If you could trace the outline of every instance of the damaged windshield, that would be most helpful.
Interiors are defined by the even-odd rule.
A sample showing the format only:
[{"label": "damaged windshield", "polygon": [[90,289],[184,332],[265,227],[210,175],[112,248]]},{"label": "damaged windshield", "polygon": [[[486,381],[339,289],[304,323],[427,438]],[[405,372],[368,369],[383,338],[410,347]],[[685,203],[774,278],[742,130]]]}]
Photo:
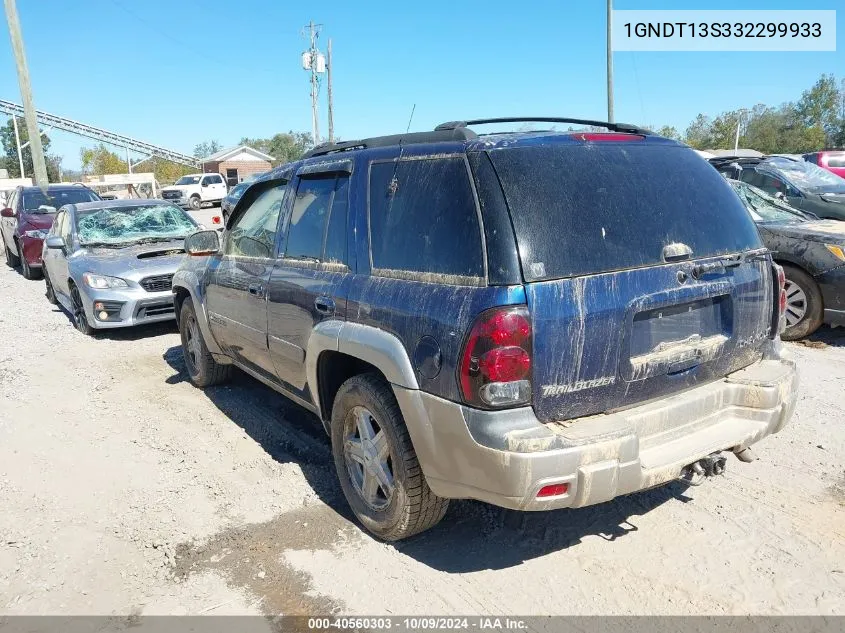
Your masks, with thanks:
[{"label": "damaged windshield", "polygon": [[734,180],[728,180],[729,184],[733,187],[755,220],[759,222],[785,222],[796,223],[805,221],[809,219],[807,215],[770,196],[756,187]]},{"label": "damaged windshield", "polygon": [[67,189],[55,190],[48,189],[46,195],[41,189],[25,190],[22,195],[22,201],[24,212],[36,214],[45,212],[39,210],[40,206],[45,205],[53,208],[53,213],[57,209],[67,204],[73,204],[96,201],[100,199],[93,191],[83,187],[76,187]]},{"label": "damaged windshield", "polygon": [[817,194],[830,193],[845,193],[845,179],[831,172],[806,161],[795,161],[783,158],[774,157],[766,160],[763,164],[779,172],[790,181],[801,189]]},{"label": "damaged windshield", "polygon": [[162,241],[184,238],[196,229],[195,223],[180,209],[174,206],[157,204],[140,206],[119,206],[87,210],[77,210],[76,223],[79,240],[82,245],[101,244],[125,244],[146,241]]},{"label": "damaged windshield", "polygon": [[200,183],[201,176],[197,175],[192,176],[184,176],[175,182],[175,185],[194,185]]}]

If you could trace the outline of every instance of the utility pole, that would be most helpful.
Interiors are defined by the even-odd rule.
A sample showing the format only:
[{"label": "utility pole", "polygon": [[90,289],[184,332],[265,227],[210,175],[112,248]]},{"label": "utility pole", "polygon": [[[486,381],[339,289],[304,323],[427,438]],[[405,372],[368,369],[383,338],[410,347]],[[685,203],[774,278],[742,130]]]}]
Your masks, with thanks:
[{"label": "utility pole", "polygon": [[744,109],[738,110],[737,127],[736,131],[734,152],[736,155],[738,148],[742,118],[743,114],[747,111]]},{"label": "utility pole", "polygon": [[129,147],[125,148],[126,152],[126,158],[128,169],[128,173],[132,175],[132,165],[129,151]]},{"label": "utility pole", "polygon": [[612,34],[612,0],[607,0],[607,17],[606,21],[607,25],[606,59],[607,63],[607,114],[608,122],[614,122],[613,71]]},{"label": "utility pole", "polygon": [[318,98],[319,92],[319,74],[325,71],[325,59],[316,47],[316,41],[319,35],[319,27],[322,25],[315,25],[312,20],[308,25],[309,33],[309,49],[302,56],[303,68],[310,71],[311,94],[312,116],[312,138],[315,146],[319,144]]},{"label": "utility pole", "polygon": [[17,116],[13,114],[12,118],[16,142],[17,151],[19,160],[20,172],[20,177],[24,179],[25,175],[24,164],[22,156],[22,151],[17,120]]},{"label": "utility pole", "polygon": [[327,46],[327,96],[328,118],[328,141],[332,144],[334,141],[333,108],[332,83],[332,72],[333,68],[332,51],[332,40],[329,38]]},{"label": "utility pole", "polygon": [[30,144],[36,184],[44,189],[48,184],[48,180],[45,159],[32,94],[28,70],[15,0],[4,0],[9,31],[16,62],[20,88]]}]

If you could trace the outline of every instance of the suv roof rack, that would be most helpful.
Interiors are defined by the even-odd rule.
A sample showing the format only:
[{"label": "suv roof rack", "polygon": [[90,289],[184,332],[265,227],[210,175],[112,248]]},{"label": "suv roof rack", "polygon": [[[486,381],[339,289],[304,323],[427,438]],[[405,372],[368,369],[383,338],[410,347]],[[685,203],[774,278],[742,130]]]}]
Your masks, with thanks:
[{"label": "suv roof rack", "polygon": [[531,122],[540,122],[563,123],[601,127],[617,132],[624,132],[636,134],[651,134],[651,132],[633,125],[624,123],[614,123],[601,121],[571,118],[541,117],[507,117],[503,118],[495,118],[454,121],[449,122],[438,125],[435,129],[436,131],[447,130],[464,129],[471,125],[498,123]]},{"label": "suv roof rack", "polygon": [[374,137],[365,139],[322,144],[315,147],[303,155],[303,159],[356,149],[383,147],[398,145],[470,140],[478,137],[473,131],[463,128],[456,128],[423,132],[417,132]]},{"label": "suv roof rack", "polygon": [[467,126],[472,125],[493,123],[532,122],[542,122],[565,123],[603,127],[611,131],[646,135],[653,134],[649,131],[630,124],[568,118],[534,117],[478,119],[448,122],[438,125],[433,131],[408,133],[375,137],[364,139],[320,144],[307,152],[301,157],[304,159],[357,149],[384,147],[398,145],[471,140],[479,136]]}]

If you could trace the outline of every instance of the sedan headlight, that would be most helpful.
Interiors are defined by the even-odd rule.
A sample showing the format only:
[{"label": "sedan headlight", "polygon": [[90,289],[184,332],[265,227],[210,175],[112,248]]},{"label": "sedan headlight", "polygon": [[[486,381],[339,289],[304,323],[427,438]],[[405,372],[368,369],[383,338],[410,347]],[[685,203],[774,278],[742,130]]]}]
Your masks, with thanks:
[{"label": "sedan headlight", "polygon": [[841,261],[845,261],[845,252],[841,246],[830,244],[825,244],[825,247],[836,257]]},{"label": "sedan headlight", "polygon": [[87,286],[97,289],[120,288],[128,287],[128,283],[123,279],[116,277],[101,275],[90,273],[85,273],[83,276],[83,280]]},{"label": "sedan headlight", "polygon": [[23,233],[24,236],[30,238],[43,240],[47,237],[49,230],[37,229],[39,230],[30,230]]}]

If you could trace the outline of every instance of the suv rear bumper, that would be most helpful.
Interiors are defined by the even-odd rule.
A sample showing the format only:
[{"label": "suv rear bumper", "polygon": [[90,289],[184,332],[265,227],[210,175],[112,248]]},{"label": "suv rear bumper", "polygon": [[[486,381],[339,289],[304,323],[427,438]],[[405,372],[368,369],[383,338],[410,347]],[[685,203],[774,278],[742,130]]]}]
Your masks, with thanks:
[{"label": "suv rear bumper", "polygon": [[[737,452],[782,429],[794,410],[797,397],[798,377],[794,362],[777,354],[717,381],[662,399],[618,412],[548,424],[538,421],[530,407],[496,412],[479,411],[419,391],[393,386],[426,478],[434,494],[448,498],[473,498],[508,508],[523,510],[543,510],[591,505],[677,479],[685,467],[716,451],[729,450]],[[538,491],[546,485],[568,483],[568,491],[560,496],[537,498]]]}]

